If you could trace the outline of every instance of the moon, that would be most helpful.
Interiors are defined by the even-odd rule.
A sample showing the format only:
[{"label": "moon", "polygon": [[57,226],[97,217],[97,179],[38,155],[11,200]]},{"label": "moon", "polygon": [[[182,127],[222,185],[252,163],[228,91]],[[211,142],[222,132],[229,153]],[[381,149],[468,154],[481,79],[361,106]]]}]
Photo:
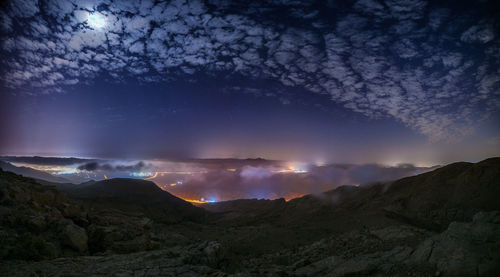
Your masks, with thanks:
[{"label": "moon", "polygon": [[89,13],[87,20],[89,26],[95,29],[99,29],[104,27],[106,24],[106,20],[104,16],[100,13],[96,12],[92,12],[94,13]]}]

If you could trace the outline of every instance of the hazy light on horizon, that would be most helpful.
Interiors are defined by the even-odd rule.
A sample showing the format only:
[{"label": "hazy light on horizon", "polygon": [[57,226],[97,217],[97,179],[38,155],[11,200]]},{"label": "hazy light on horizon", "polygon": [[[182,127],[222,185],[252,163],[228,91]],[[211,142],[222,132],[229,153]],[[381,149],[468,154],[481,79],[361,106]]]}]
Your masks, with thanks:
[{"label": "hazy light on horizon", "polygon": [[75,164],[61,165],[43,165],[31,163],[13,163],[17,165],[27,166],[62,177],[75,183],[80,183],[92,180],[103,180],[111,178],[134,178],[152,181],[161,188],[179,197],[194,202],[204,202],[221,201],[244,198],[262,198],[271,199],[282,198],[289,199],[311,193],[318,193],[344,185],[362,185],[372,182],[392,180],[428,171],[432,168],[407,165],[390,166],[373,164],[348,165],[327,164],[317,165],[313,163],[260,160],[226,160],[196,160],[184,161],[148,160],[92,160]]}]

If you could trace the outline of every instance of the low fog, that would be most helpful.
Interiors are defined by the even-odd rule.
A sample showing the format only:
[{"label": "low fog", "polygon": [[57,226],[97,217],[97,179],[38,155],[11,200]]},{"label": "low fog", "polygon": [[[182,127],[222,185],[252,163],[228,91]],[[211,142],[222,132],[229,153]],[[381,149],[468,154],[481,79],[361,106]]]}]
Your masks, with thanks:
[{"label": "low fog", "polygon": [[308,194],[316,194],[330,190],[340,186],[362,186],[377,182],[386,182],[408,176],[419,174],[433,169],[436,167],[420,167],[410,164],[402,164],[395,166],[387,166],[379,164],[335,164],[323,165],[259,159],[199,159],[175,161],[155,160],[91,160],[68,158],[55,158],[27,157],[17,158],[9,157],[5,159],[16,165],[27,166],[56,175],[76,184],[92,180],[99,180],[111,178],[135,178],[153,181],[161,188],[183,199],[202,201],[222,201],[245,198],[272,199],[282,198],[289,199]]},{"label": "low fog", "polygon": [[246,165],[239,168],[216,169],[210,170],[205,173],[183,174],[160,174],[151,180],[166,190],[181,197],[191,199],[204,199],[210,201],[220,201],[244,198],[262,198],[271,199],[282,198],[289,199],[308,194],[315,194],[330,190],[340,186],[349,185],[361,186],[376,182],[385,182],[429,171],[431,168],[418,167],[411,165],[404,165],[389,167],[375,164],[357,165],[329,165],[323,166],[307,165],[297,169],[279,165],[259,166]]}]

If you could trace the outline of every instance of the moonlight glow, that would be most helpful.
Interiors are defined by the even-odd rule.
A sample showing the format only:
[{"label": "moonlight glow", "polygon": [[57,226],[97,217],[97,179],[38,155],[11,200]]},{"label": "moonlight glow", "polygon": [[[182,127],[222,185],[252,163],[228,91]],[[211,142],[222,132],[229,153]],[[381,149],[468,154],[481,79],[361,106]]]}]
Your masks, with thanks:
[{"label": "moonlight glow", "polygon": [[88,18],[88,24],[93,28],[102,28],[106,25],[106,21],[103,15],[99,13],[89,13]]}]

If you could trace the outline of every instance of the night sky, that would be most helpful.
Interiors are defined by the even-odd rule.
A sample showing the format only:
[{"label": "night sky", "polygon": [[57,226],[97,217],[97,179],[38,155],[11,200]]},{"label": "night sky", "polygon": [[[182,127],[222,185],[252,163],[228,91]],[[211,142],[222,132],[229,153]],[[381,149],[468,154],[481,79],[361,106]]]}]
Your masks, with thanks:
[{"label": "night sky", "polygon": [[1,3],[0,20],[0,155],[33,155],[128,159],[245,158],[305,161],[432,165],[462,160],[475,161],[500,154],[500,10],[494,1],[399,1],[395,0],[315,1],[87,1],[67,0],[27,1]]}]

